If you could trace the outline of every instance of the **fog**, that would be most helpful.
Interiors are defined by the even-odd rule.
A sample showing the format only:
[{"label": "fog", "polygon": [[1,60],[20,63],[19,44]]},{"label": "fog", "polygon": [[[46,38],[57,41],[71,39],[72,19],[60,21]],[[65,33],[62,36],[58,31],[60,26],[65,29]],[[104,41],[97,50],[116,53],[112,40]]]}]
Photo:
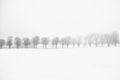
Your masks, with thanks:
[{"label": "fog", "polygon": [[26,36],[31,37],[36,35],[43,36],[52,36],[50,37],[57,36],[63,36],[70,35],[74,36],[80,34],[84,34],[92,32],[104,33],[109,32],[116,30],[120,31],[120,1],[118,0],[0,0],[0,37],[5,38],[8,36],[17,36],[24,37]]}]

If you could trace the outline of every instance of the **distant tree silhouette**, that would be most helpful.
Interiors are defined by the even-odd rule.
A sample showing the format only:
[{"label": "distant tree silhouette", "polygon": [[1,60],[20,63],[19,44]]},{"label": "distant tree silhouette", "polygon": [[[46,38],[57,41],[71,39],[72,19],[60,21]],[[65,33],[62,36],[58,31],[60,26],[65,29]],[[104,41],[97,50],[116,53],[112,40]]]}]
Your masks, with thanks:
[{"label": "distant tree silhouette", "polygon": [[82,36],[78,36],[77,38],[76,36],[76,41],[75,41],[79,48],[82,43]]},{"label": "distant tree silhouette", "polygon": [[32,40],[32,45],[33,43],[34,48],[38,48],[37,47],[40,42],[40,40],[39,36],[35,36]]},{"label": "distant tree silhouette", "polygon": [[106,43],[108,47],[110,47],[112,40],[111,34],[104,34],[105,38],[105,43]]},{"label": "distant tree silhouette", "polygon": [[65,39],[65,43],[67,47],[68,48],[71,43],[71,37],[69,36],[68,35]]},{"label": "distant tree silhouette", "polygon": [[66,39],[64,38],[63,37],[60,41],[62,45],[62,48],[64,48],[64,46],[66,43]]},{"label": "distant tree silhouette", "polygon": [[86,35],[84,39],[86,44],[88,44],[91,48],[93,41],[93,35],[91,34],[87,34],[89,35]]},{"label": "distant tree silhouette", "polygon": [[47,46],[49,43],[49,38],[47,37],[43,37],[41,40],[41,42],[43,46],[43,48],[47,48]]},{"label": "distant tree silhouette", "polygon": [[12,42],[12,36],[11,36],[7,38],[7,44],[10,49],[13,43]]},{"label": "distant tree silhouette", "polygon": [[2,49],[5,44],[5,40],[4,39],[0,39],[0,49],[1,47]]},{"label": "distant tree silhouette", "polygon": [[76,43],[75,40],[75,38],[72,38],[71,41],[71,43],[74,49]]},{"label": "distant tree silhouette", "polygon": [[93,36],[93,41],[96,47],[97,47],[100,42],[100,37],[98,33],[94,33]]},{"label": "distant tree silhouette", "polygon": [[56,37],[52,39],[52,44],[54,48],[54,45],[56,49],[59,42],[59,38],[57,37]]},{"label": "distant tree silhouette", "polygon": [[27,47],[28,49],[28,47],[30,44],[30,39],[28,38],[23,38],[23,43],[26,49]]},{"label": "distant tree silhouette", "polygon": [[102,47],[103,47],[106,42],[105,36],[106,35],[102,34],[100,36],[100,43]]},{"label": "distant tree silhouette", "polygon": [[15,44],[17,48],[21,48],[20,47],[22,43],[22,40],[18,37],[16,37],[15,40]]},{"label": "distant tree silhouette", "polygon": [[114,44],[114,46],[118,46],[117,45],[119,42],[119,33],[115,31],[113,32],[112,32],[111,36],[112,40],[112,44]]}]

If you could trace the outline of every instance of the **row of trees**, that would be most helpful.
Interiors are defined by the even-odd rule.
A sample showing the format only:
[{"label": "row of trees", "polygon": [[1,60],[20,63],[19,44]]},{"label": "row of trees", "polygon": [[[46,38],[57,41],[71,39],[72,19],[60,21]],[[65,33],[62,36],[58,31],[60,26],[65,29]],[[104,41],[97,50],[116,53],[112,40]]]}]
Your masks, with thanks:
[{"label": "row of trees", "polygon": [[62,46],[63,49],[66,45],[67,49],[70,45],[74,47],[77,45],[79,48],[82,44],[84,47],[89,46],[91,47],[93,45],[97,46],[95,47],[107,45],[109,48],[112,45],[117,46],[119,43],[119,33],[115,31],[115,32],[110,33],[106,34],[100,34],[96,33],[88,34],[84,37],[80,36],[78,36],[74,38],[69,36],[61,38],[61,39],[58,37],[56,37],[50,40],[49,37],[42,37],[41,40],[39,36],[36,36],[31,39],[27,38],[27,37],[22,39],[18,37],[14,38],[14,42],[13,39],[13,37],[12,36],[8,37],[6,41],[4,39],[0,39],[0,48],[4,48],[2,47],[6,46],[10,48],[14,47],[13,46],[14,44],[16,48],[20,48],[23,47],[28,48],[30,47],[37,48],[38,45],[42,44],[43,46],[43,48],[47,48],[47,45],[50,44],[52,45],[52,48],[57,48],[59,44]]}]

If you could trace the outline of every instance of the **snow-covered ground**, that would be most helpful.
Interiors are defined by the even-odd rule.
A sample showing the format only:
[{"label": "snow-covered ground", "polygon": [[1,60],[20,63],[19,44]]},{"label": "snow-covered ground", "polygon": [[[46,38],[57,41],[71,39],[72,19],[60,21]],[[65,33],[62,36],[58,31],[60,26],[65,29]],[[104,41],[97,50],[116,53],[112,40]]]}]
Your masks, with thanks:
[{"label": "snow-covered ground", "polygon": [[109,48],[78,48],[60,49],[1,49],[0,52],[0,80],[120,80],[120,47],[114,48],[116,47],[113,47]]}]

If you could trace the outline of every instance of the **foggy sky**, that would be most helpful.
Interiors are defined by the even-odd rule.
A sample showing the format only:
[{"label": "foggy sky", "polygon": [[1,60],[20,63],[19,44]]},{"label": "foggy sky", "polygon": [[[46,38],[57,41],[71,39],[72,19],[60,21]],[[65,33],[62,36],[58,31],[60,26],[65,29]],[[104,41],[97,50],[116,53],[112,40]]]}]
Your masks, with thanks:
[{"label": "foggy sky", "polygon": [[96,32],[101,33],[110,32],[116,30],[120,31],[120,1],[118,0],[0,0],[0,38],[5,38],[9,36],[12,36],[17,37],[15,36],[26,37],[24,36],[31,37],[36,35],[43,36],[63,36],[70,35],[74,36],[75,35],[88,33],[92,32]]}]

